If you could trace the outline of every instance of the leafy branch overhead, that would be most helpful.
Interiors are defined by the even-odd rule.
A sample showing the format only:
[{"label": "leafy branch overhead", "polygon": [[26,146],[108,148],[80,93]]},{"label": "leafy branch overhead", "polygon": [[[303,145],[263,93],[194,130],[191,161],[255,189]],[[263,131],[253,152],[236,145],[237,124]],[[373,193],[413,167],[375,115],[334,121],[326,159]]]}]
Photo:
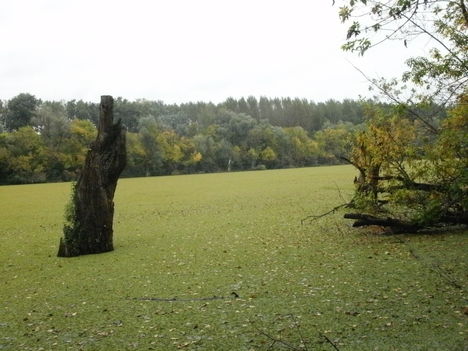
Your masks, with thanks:
[{"label": "leafy branch overhead", "polygon": [[346,40],[342,47],[346,51],[357,52],[362,56],[368,50],[389,40],[398,40],[405,46],[409,46],[420,37],[433,43],[433,47],[427,55],[420,57],[414,57],[407,61],[409,70],[402,77],[402,83],[411,83],[424,89],[425,93],[418,95],[419,99],[435,100],[444,104],[453,102],[459,92],[467,84],[467,67],[468,37],[466,32],[468,27],[468,14],[464,0],[448,1],[408,0],[378,1],[352,1],[342,1],[338,13],[342,22],[349,24],[347,31]]}]

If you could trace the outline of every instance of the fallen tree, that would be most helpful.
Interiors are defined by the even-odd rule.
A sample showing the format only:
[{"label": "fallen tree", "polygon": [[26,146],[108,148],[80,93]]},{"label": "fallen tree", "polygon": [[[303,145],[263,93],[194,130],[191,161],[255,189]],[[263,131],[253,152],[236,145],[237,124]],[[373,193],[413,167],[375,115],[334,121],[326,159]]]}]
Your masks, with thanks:
[{"label": "fallen tree", "polygon": [[399,80],[369,79],[360,69],[356,68],[370,83],[371,87],[394,106],[393,110],[374,108],[368,109],[368,118],[364,129],[354,136],[350,155],[339,155],[357,168],[359,175],[355,180],[355,195],[348,207],[354,209],[344,217],[355,220],[354,226],[379,225],[396,232],[413,232],[430,227],[468,224],[468,26],[468,16],[467,7],[464,0],[434,1],[416,0],[398,1],[335,0],[340,4],[339,15],[343,23],[349,23],[346,42],[342,48],[362,55],[368,50],[390,39],[397,39],[405,46],[411,45],[414,37],[425,37],[434,45],[424,56],[413,57],[406,61],[408,69]]},{"label": "fallen tree", "polygon": [[378,110],[368,121],[365,129],[354,136],[352,154],[344,158],[358,169],[359,175],[355,180],[355,196],[347,207],[355,210],[345,214],[345,218],[355,220],[353,226],[358,227],[373,225],[383,226],[395,233],[414,232],[430,227],[437,227],[455,225],[468,225],[468,144],[468,96],[461,96],[457,104],[450,110],[447,118],[441,121],[436,133],[427,134],[426,130],[403,114],[386,115]]}]

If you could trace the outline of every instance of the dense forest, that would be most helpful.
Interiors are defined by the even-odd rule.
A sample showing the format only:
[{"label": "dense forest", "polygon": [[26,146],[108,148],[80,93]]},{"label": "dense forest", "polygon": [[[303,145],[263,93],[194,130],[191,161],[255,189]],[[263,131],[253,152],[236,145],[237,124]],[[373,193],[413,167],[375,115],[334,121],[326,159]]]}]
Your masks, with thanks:
[{"label": "dense forest", "polygon": [[[335,156],[349,148],[347,135],[363,124],[366,107],[373,103],[348,100],[317,103],[301,99],[281,98],[249,97],[237,99],[230,98],[219,104],[201,102],[180,104],[166,104],[160,101],[116,99],[114,107],[115,119],[121,119],[128,131],[127,136],[128,164],[123,175],[128,177],[296,167],[331,164],[340,162]],[[95,138],[98,115],[98,104],[84,101],[42,101],[31,94],[23,93],[7,101],[0,101],[0,184],[12,184],[74,180],[82,166],[89,144]]]},{"label": "dense forest", "polygon": [[[166,104],[160,101],[116,99],[114,113],[116,119],[121,119],[128,131],[127,136],[128,162],[124,175],[128,177],[278,168],[331,164],[338,162],[334,155],[345,147],[345,135],[363,122],[364,106],[362,102],[347,100],[340,102],[332,100],[323,103],[287,98],[276,99],[248,97],[238,99],[230,98],[219,104],[201,102],[180,104]],[[98,115],[98,104],[84,101],[42,101],[29,93],[18,95],[7,101],[0,101],[0,184],[11,184],[74,180],[79,171],[90,143],[95,138]]]}]

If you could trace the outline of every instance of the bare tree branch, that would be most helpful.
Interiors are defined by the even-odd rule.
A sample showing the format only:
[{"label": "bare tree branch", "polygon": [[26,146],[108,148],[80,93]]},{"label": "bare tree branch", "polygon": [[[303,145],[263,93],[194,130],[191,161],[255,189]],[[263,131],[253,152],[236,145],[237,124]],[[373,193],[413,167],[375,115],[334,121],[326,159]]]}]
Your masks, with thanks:
[{"label": "bare tree branch", "polygon": [[[405,13],[401,12],[401,16],[407,19],[412,24],[420,30],[438,43],[451,55],[466,69],[466,62],[458,57],[459,56],[452,51],[442,40],[438,38],[433,34],[424,28],[419,24],[413,20],[413,16],[412,14],[409,18]],[[391,7],[387,5],[382,3],[382,6],[387,7],[389,10]],[[464,6],[463,0],[460,1],[463,3]]]},{"label": "bare tree branch", "polygon": [[324,334],[320,333],[320,337],[321,336],[326,339],[327,342],[333,346],[336,351],[340,351],[338,347],[337,347],[335,343],[334,343]]},{"label": "bare tree branch", "polygon": [[416,112],[397,99],[397,98],[390,94],[387,90],[383,88],[373,80],[368,77],[363,71],[350,62],[348,61],[352,67],[356,69],[365,79],[380,91],[386,96],[394,102],[403,107],[407,111],[415,118],[424,124],[429,130],[435,134],[438,134],[438,129],[436,128],[425,119],[422,117]]},{"label": "bare tree branch", "polygon": [[311,215],[301,219],[301,225],[304,225],[304,222],[309,220],[310,221],[314,221],[331,214],[342,208],[347,206],[351,204],[349,203],[345,203],[340,205],[322,214],[318,215]]},{"label": "bare tree branch", "polygon": [[[296,350],[294,351],[300,350],[300,349],[289,343],[281,339],[276,338],[265,332],[257,328],[256,328],[259,333],[264,336],[273,341],[273,345],[276,343],[282,344],[282,345],[291,350]],[[271,346],[270,347],[271,349]]]}]

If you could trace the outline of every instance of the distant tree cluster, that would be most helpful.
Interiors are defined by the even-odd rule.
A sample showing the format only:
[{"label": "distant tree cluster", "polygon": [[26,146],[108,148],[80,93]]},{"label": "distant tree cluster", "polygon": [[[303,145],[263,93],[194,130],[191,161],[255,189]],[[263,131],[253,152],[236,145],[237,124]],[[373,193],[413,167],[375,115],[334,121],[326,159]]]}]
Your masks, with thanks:
[{"label": "distant tree cluster", "polygon": [[[331,164],[339,162],[334,156],[341,153],[346,146],[347,134],[363,122],[364,108],[361,102],[349,100],[317,103],[299,99],[281,98],[274,99],[249,97],[238,99],[229,98],[220,104],[206,103],[166,104],[160,101],[116,99],[114,111],[116,120],[120,118],[127,129],[128,166],[123,174],[128,177],[244,170],[310,166],[320,164]],[[65,102],[43,101],[30,94],[21,94],[8,101],[0,102],[0,184],[10,184],[74,180],[79,172],[90,142],[95,138],[99,104],[73,100]]]}]

